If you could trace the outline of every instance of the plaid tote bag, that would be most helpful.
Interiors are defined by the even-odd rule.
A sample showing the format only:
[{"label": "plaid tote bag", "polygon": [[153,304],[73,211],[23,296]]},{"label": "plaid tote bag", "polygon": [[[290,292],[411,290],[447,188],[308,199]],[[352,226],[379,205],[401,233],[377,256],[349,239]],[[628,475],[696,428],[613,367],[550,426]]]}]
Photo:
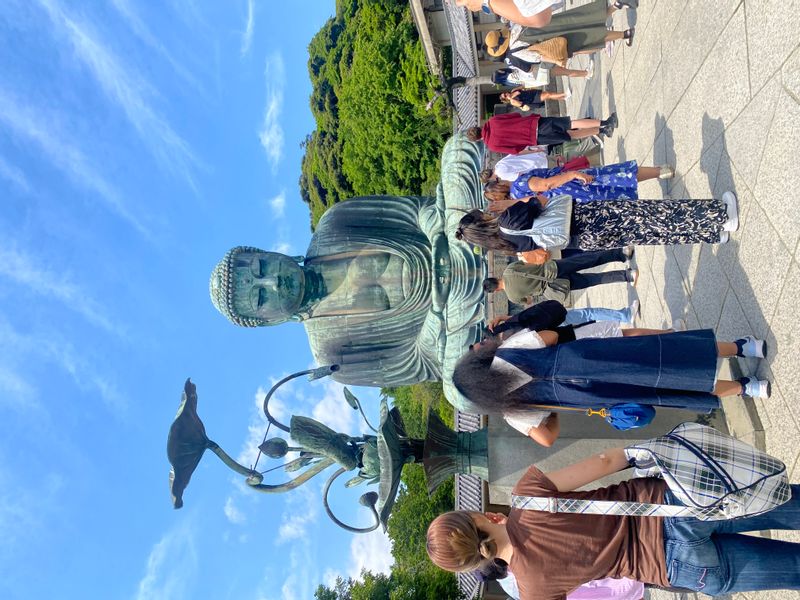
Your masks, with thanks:
[{"label": "plaid tote bag", "polygon": [[762,514],[788,501],[792,497],[785,466],[781,461],[741,441],[707,426],[694,423],[683,423],[674,428],[669,434],[625,448],[626,455],[640,477],[662,477],[682,506],[615,501],[600,501],[563,498],[542,498],[512,495],[512,508],[560,512],[646,516],[693,517],[703,520],[721,520]]}]

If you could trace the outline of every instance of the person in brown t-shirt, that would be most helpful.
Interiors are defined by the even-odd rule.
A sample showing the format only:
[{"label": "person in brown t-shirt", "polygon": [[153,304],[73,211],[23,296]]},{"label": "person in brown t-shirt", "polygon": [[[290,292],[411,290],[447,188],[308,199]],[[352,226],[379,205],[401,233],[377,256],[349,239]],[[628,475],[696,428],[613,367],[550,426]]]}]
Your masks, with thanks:
[{"label": "person in brown t-shirt", "polygon": [[[562,598],[570,591],[584,583],[596,579],[624,577],[669,588],[665,565],[662,519],[624,516],[586,515],[563,513],[554,514],[537,511],[512,509],[507,519],[506,528],[512,546],[520,551],[514,552],[509,568],[517,577],[521,598]],[[537,467],[531,466],[512,491],[516,495],[578,498],[596,500],[616,500],[655,503],[663,503],[665,482],[654,478],[640,478],[592,491],[563,493]]]},{"label": "person in brown t-shirt", "polygon": [[[475,570],[486,559],[502,558],[517,578],[521,600],[564,600],[568,593],[582,584],[595,579],[624,577],[659,586],[690,589],[710,595],[772,589],[800,589],[800,545],[740,534],[767,529],[800,530],[800,486],[792,485],[792,500],[765,514],[721,521],[703,521],[693,518],[640,517],[543,512],[532,510],[512,509],[509,515],[455,511],[438,516],[427,529],[427,552],[437,566],[449,571],[460,572]],[[662,479],[638,478],[605,488],[581,492],[571,491],[629,466],[623,449],[612,449],[570,466],[547,474],[532,465],[513,490],[516,495],[626,501],[662,504],[679,504]]]},{"label": "person in brown t-shirt", "polygon": [[[521,599],[563,599],[570,591],[591,580],[626,577],[661,586],[669,587],[666,572],[661,518],[636,519],[622,516],[593,516],[564,513],[550,513],[512,509],[508,517],[494,513],[481,514],[456,511],[436,517],[428,529],[428,553],[435,564],[449,571],[472,571],[483,559],[496,557],[506,561],[517,578]],[[603,500],[610,499],[662,503],[666,484],[659,479],[637,479],[589,492],[566,492],[629,466],[623,450],[613,449],[571,466],[546,475],[533,465],[514,487],[513,493],[521,495],[573,497]]]}]

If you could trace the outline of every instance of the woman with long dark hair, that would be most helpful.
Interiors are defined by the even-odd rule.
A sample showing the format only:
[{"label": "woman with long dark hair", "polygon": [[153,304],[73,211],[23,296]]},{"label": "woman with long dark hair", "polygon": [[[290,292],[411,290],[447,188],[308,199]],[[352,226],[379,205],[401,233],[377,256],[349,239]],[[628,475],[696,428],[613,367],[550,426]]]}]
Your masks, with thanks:
[{"label": "woman with long dark hair", "polygon": [[655,334],[647,329],[634,336],[580,339],[559,344],[559,333],[549,330],[537,331],[524,329],[504,340],[490,338],[472,346],[456,365],[453,375],[455,387],[485,414],[502,414],[508,411],[588,408],[599,409],[627,403],[686,409],[705,414],[720,406],[720,397],[735,395],[769,398],[770,382],[745,377],[737,381],[716,379],[717,359],[721,357],[765,357],[766,342],[748,336],[732,342],[717,342],[711,329]]},{"label": "woman with long dark hair", "polygon": [[[682,199],[660,200],[619,200],[612,202],[597,202],[575,203],[572,207],[568,247],[584,250],[599,250],[636,245],[673,245],[703,243],[724,243],[729,240],[729,232],[738,229],[738,210],[735,194],[726,191],[721,200],[700,200]],[[536,222],[551,199],[538,195],[511,204],[497,217],[475,208],[463,216],[455,233],[457,239],[505,254],[512,255],[542,248],[536,240]],[[507,195],[501,195],[493,200],[511,202]],[[500,205],[494,204],[495,209],[503,209]]]}]

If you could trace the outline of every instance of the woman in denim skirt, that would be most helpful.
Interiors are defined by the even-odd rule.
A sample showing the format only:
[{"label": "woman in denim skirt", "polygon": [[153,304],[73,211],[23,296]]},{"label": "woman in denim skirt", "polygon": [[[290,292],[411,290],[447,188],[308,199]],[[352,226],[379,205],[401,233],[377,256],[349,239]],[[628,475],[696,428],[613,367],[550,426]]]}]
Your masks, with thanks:
[{"label": "woman in denim skirt", "polygon": [[460,359],[454,370],[453,381],[459,391],[486,414],[501,414],[510,410],[538,409],[542,407],[585,408],[600,409],[626,403],[685,409],[705,413],[720,407],[719,397],[735,395],[768,398],[770,391],[769,382],[748,377],[735,381],[716,379],[717,357],[763,357],[766,351],[766,342],[749,336],[732,342],[717,342],[712,330],[664,333],[613,338],[565,340],[564,333],[523,329],[504,340],[488,339],[472,346],[470,351]]}]

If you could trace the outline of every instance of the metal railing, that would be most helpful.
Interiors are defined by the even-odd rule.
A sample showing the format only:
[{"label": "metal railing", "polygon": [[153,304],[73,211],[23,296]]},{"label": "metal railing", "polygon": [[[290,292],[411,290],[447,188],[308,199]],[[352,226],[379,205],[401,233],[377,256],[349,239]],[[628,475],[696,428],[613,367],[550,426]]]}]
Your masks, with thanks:
[{"label": "metal railing", "polygon": [[[475,42],[475,34],[473,28],[472,13],[463,7],[456,6],[454,0],[444,0],[443,7],[452,44],[453,76],[474,77],[478,75],[478,60]],[[464,86],[454,90],[453,99],[456,109],[456,117],[454,121],[454,132],[459,131],[479,125],[479,95],[478,88],[474,86]]]}]

